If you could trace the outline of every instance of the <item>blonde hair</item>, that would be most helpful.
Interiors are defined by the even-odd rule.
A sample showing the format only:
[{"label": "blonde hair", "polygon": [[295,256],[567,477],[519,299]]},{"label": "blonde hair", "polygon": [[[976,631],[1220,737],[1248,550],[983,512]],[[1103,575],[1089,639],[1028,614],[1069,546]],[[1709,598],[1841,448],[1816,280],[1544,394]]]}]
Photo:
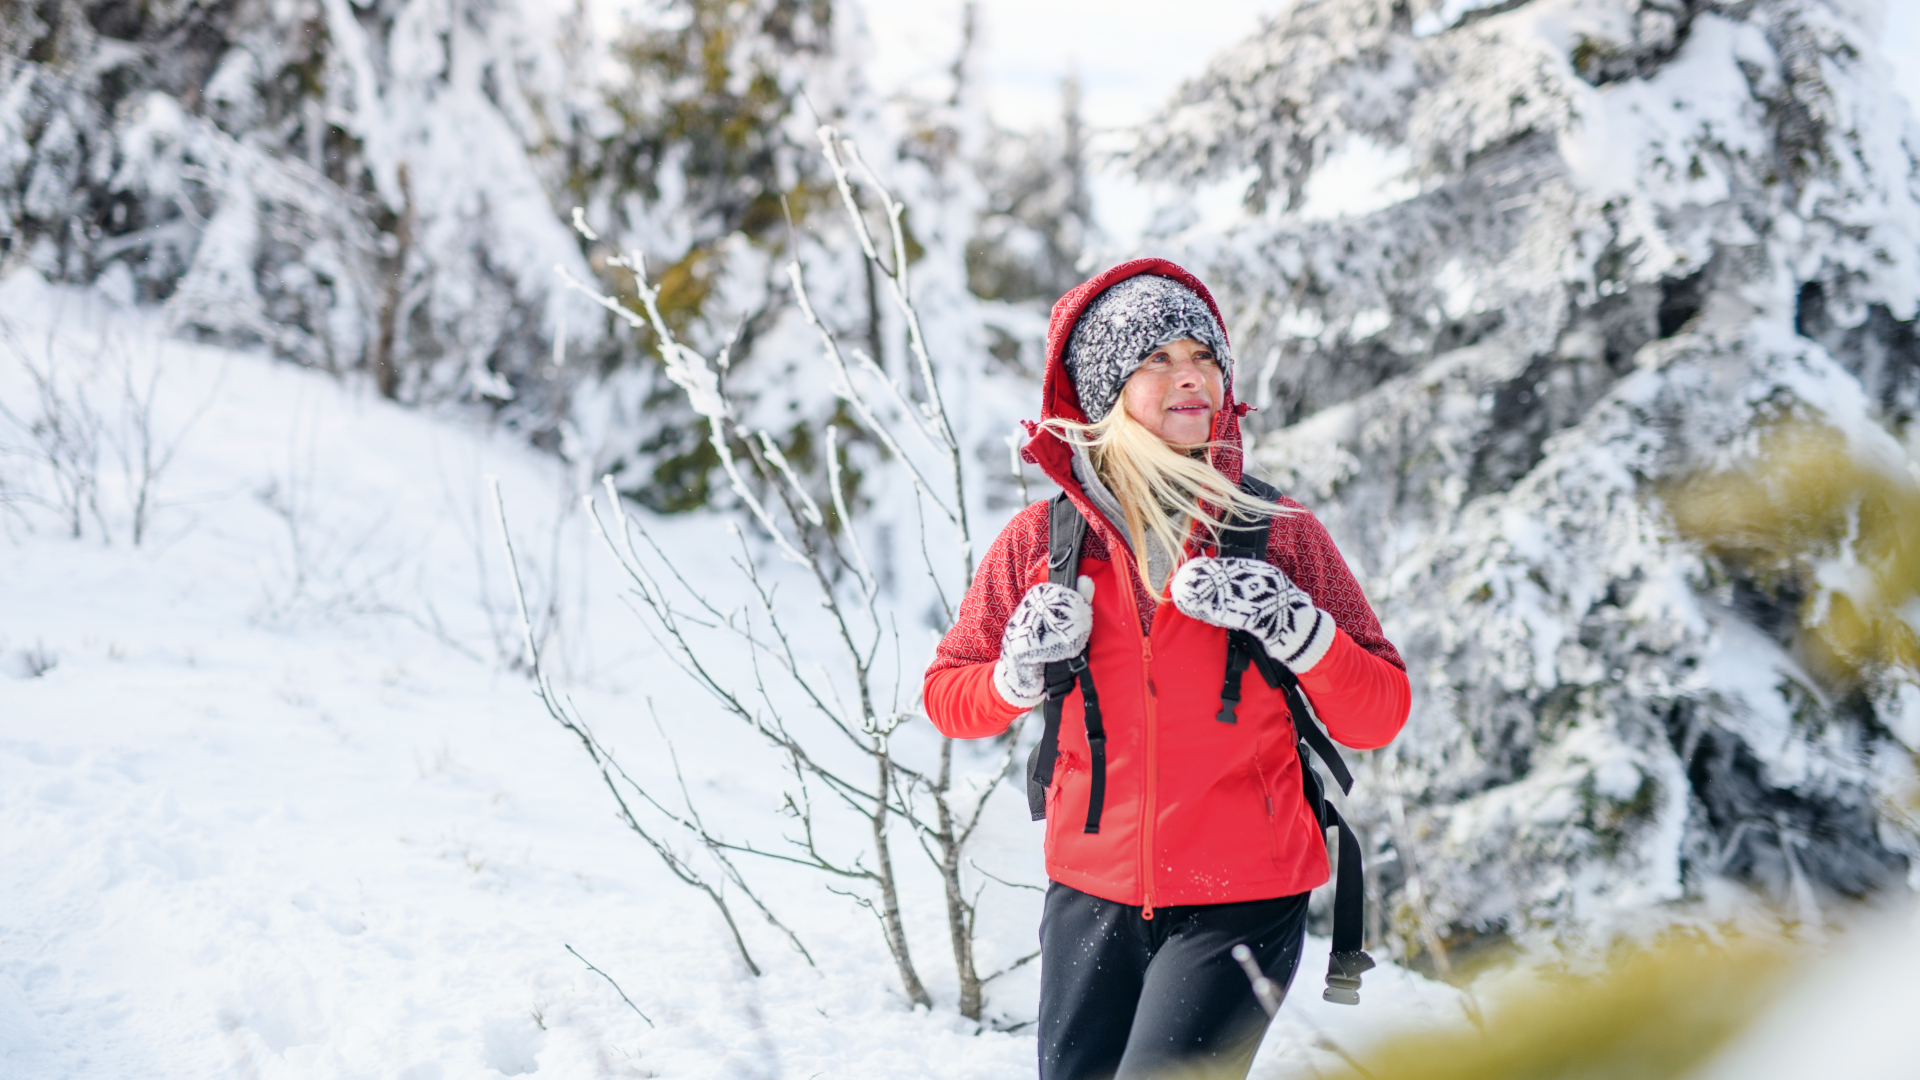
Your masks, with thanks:
[{"label": "blonde hair", "polygon": [[[1151,593],[1160,588],[1149,578],[1146,540],[1150,534],[1167,552],[1175,569],[1181,562],[1187,535],[1196,524],[1208,538],[1217,537],[1227,513],[1265,518],[1294,513],[1294,509],[1247,494],[1206,461],[1168,443],[1129,415],[1122,402],[1117,402],[1102,420],[1089,424],[1053,417],[1040,425],[1071,445],[1086,450],[1098,475],[1119,502],[1133,546],[1136,570]],[[1207,443],[1192,449],[1210,449],[1218,444]]]}]

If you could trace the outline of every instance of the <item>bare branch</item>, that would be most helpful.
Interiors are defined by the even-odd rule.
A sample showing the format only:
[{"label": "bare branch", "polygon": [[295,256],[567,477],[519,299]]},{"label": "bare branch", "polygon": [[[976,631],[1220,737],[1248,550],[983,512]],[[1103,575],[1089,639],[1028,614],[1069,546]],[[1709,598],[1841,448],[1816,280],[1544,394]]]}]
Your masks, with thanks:
[{"label": "bare branch", "polygon": [[569,944],[563,943],[563,947],[583,963],[590,970],[599,975],[613,987],[625,1003],[651,1027],[655,1026],[653,1022],[630,998],[612,977],[589,961],[580,954]]},{"label": "bare branch", "polygon": [[848,510],[841,475],[842,471],[838,455],[838,428],[830,424],[826,428],[826,452],[829,488],[837,519],[853,553],[855,566],[868,600],[872,601],[877,587],[877,581],[866,558],[853,519]]},{"label": "bare branch", "polygon": [[[730,488],[763,526],[785,557],[804,564],[806,558],[794,547],[741,476],[728,437],[734,422],[720,385],[719,372],[701,354],[679,342],[662,317],[657,304],[658,288],[647,283],[643,258],[636,253],[628,257],[614,257],[608,262],[632,270],[637,294],[647,315],[644,321],[624,305],[574,278],[563,265],[555,268],[566,287],[582,293],[636,328],[650,328],[655,335],[657,351],[669,380],[682,389],[694,411],[709,423],[709,442],[729,480]],[[576,215],[576,228],[584,227],[584,215]]]},{"label": "bare branch", "polygon": [[1040,886],[1006,880],[980,867],[977,862],[970,858],[966,861],[972,869],[986,878],[994,882],[1010,888],[1033,891],[1044,894],[1046,889]]},{"label": "bare branch", "polygon": [[788,264],[787,272],[795,293],[796,301],[806,321],[815,329],[822,341],[824,354],[833,368],[835,379],[832,388],[838,397],[850,405],[863,424],[908,471],[909,478],[915,488],[933,502],[949,520],[958,524],[963,514],[949,508],[934,494],[930,485],[917,466],[901,447],[888,427],[877,418],[854,384],[837,341],[816,314],[805,289],[804,276],[798,261]]},{"label": "bare branch", "polygon": [[796,497],[800,499],[803,506],[805,519],[816,528],[824,526],[824,516],[814,499],[802,486],[781,449],[763,428],[757,433],[763,453],[781,477],[785,479]]},{"label": "bare branch", "polygon": [[1042,951],[1037,949],[1014,961],[1006,967],[981,978],[980,982],[984,985],[992,982],[1025,966],[1034,960],[1039,958]]},{"label": "bare branch", "polygon": [[745,965],[756,977],[763,973],[752,958],[731,911],[721,893],[639,821],[614,781],[614,765],[579,718],[555,695],[543,667],[528,611],[516,556],[514,552],[498,477],[490,479],[496,518],[514,592],[528,661],[539,697],[550,717],[577,737],[596,766],[605,787],[614,798],[623,822],[654,851],[677,879],[707,895],[722,915]]}]

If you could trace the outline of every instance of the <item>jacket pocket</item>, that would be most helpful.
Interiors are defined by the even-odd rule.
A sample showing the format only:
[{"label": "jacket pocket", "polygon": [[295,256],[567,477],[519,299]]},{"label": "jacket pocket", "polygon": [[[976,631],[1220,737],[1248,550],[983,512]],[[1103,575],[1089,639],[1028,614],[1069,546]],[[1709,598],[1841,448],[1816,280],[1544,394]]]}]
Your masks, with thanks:
[{"label": "jacket pocket", "polygon": [[1278,865],[1280,859],[1280,842],[1274,793],[1268,783],[1266,773],[1256,753],[1251,759],[1250,766],[1255,778],[1256,788],[1263,803],[1265,829],[1269,843],[1269,859]]},{"label": "jacket pocket", "polygon": [[1046,817],[1046,840],[1048,848],[1052,846],[1061,823],[1065,791],[1068,780],[1075,770],[1075,763],[1071,756],[1063,752],[1056,758],[1053,778],[1048,786],[1045,797]]}]

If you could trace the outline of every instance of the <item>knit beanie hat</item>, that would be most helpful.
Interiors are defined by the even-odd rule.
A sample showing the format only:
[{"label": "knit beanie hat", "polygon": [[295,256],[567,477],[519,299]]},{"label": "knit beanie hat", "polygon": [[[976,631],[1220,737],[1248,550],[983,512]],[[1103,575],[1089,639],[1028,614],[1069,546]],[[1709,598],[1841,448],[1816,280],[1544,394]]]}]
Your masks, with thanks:
[{"label": "knit beanie hat", "polygon": [[1108,415],[1120,397],[1122,386],[1152,352],[1171,342],[1190,338],[1208,347],[1220,362],[1226,386],[1231,388],[1231,362],[1226,335],[1208,304],[1195,291],[1172,279],[1145,272],[1112,285],[1091,302],[1077,320],[1064,351],[1063,363],[1089,421],[1096,423]]}]

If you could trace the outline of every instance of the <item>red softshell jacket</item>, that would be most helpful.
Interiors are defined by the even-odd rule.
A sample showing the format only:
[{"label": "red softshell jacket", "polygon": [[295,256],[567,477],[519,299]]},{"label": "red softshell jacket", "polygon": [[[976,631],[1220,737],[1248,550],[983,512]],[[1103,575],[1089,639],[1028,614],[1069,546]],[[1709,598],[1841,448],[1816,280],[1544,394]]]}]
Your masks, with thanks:
[{"label": "red softshell jacket", "polygon": [[[1301,766],[1285,697],[1249,670],[1234,726],[1216,721],[1227,653],[1225,630],[1188,617],[1141,585],[1130,551],[1070,474],[1071,448],[1040,428],[1022,454],[1061,486],[1089,523],[1078,570],[1095,583],[1089,658],[1108,733],[1107,790],[1100,832],[1086,834],[1090,757],[1078,689],[1065,701],[1056,769],[1047,797],[1045,860],[1050,878],[1103,899],[1145,907],[1235,902],[1295,895],[1323,885],[1330,877],[1326,847],[1301,791]],[[1335,643],[1316,666],[1298,677],[1302,688],[1334,740],[1361,750],[1383,746],[1400,730],[1411,698],[1404,666],[1324,528],[1305,511],[1273,520],[1265,556],[1311,596],[1341,627]],[[944,734],[965,738],[998,735],[1026,710],[1007,704],[992,687],[991,674],[1006,623],[1026,589],[1047,579],[1047,506],[1040,501],[1018,513],[990,547],[924,681],[927,715]],[[1042,415],[1085,420],[1061,356],[1081,311],[1104,289],[1135,274],[1154,273],[1182,282],[1219,309],[1201,282],[1169,261],[1145,258],[1116,266],[1065,295],[1052,310]],[[1238,419],[1246,410],[1229,396],[1215,421],[1212,464],[1236,483],[1243,473]]]}]

